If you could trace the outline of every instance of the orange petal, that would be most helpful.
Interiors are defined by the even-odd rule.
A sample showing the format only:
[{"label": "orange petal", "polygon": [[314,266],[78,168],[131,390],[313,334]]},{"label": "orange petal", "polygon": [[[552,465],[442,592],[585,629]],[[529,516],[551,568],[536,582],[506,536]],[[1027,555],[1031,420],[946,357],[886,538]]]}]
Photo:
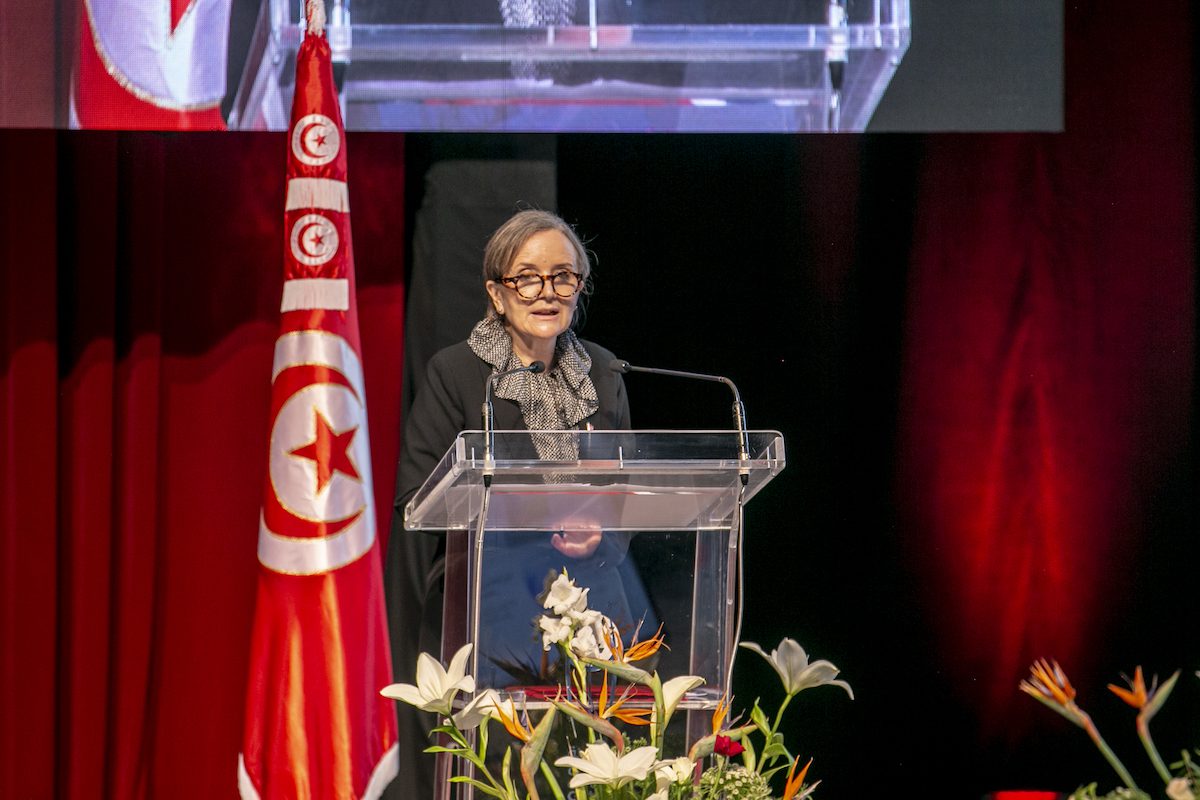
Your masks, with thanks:
[{"label": "orange petal", "polygon": [[628,724],[637,725],[649,725],[653,709],[647,708],[622,708],[611,712],[617,719]]},{"label": "orange petal", "polygon": [[665,639],[662,633],[662,626],[661,624],[655,635],[643,642],[634,642],[628,649],[623,660],[627,662],[633,662],[643,660],[655,654],[664,644]]},{"label": "orange petal", "polygon": [[1075,691],[1059,665],[1055,662],[1048,662],[1044,659],[1036,662],[1030,668],[1034,681],[1034,686],[1060,705],[1066,706],[1075,698]]},{"label": "orange petal", "polygon": [[729,699],[727,693],[720,700],[714,711],[712,719],[712,731],[714,734],[720,731],[729,711]]},{"label": "orange petal", "polygon": [[791,800],[801,789],[808,770],[812,763],[812,757],[797,776],[795,773],[799,762],[798,757],[793,763],[788,776],[782,800]]},{"label": "orange petal", "polygon": [[1135,670],[1135,677],[1129,681],[1130,689],[1126,689],[1109,683],[1108,688],[1121,699],[1132,707],[1139,709],[1143,708],[1148,700],[1148,694],[1145,685],[1142,669],[1139,665]]}]

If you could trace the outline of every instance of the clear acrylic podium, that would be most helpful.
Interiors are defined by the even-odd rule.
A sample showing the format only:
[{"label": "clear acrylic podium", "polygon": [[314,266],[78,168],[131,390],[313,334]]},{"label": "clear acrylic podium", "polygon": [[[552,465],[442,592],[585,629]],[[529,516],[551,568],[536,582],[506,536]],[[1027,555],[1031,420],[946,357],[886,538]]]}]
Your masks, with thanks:
[{"label": "clear acrylic podium", "polygon": [[[687,739],[707,733],[708,713],[726,692],[735,633],[736,585],[743,506],[785,467],[783,437],[775,431],[749,431],[742,450],[736,431],[639,431],[495,431],[491,448],[483,431],[463,431],[405,509],[406,530],[447,532],[442,657],[447,658],[467,641],[476,641],[474,666],[478,687],[506,691],[530,708],[543,707],[556,691],[533,620],[541,611],[536,596],[561,566],[591,591],[588,603],[614,618],[626,639],[639,624],[646,639],[662,624],[670,648],[655,665],[665,679],[689,673],[703,677],[706,683],[685,697],[680,707],[688,710]],[[593,531],[602,538],[590,556],[574,559],[550,546],[550,538],[565,531]],[[538,459],[530,436],[565,437],[578,458],[560,461]],[[450,787],[439,780],[439,797],[450,797]],[[448,777],[448,762],[439,765],[438,775]]]},{"label": "clear acrylic podium", "polygon": [[[349,130],[558,132],[585,131],[799,132],[864,130],[909,46],[911,34],[910,0],[775,0],[753,3],[742,0],[659,3],[642,0],[576,0],[568,13],[548,14],[549,0],[326,0],[335,65],[340,67],[343,115]],[[294,59],[301,37],[301,0],[263,0],[229,119],[230,129],[285,130],[294,86]]]}]

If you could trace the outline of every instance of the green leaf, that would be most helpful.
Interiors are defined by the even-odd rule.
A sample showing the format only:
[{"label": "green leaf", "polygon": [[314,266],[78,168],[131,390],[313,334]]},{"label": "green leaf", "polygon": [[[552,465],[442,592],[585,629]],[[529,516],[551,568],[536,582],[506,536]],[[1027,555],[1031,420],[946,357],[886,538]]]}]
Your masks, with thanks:
[{"label": "green leaf", "polygon": [[424,749],[423,752],[432,754],[443,753],[447,753],[462,757],[475,754],[467,748],[454,748],[438,745],[433,745]]},{"label": "green leaf", "polygon": [[790,759],[788,762],[772,768],[763,772],[762,775],[764,778],[769,780],[774,774],[790,768]]},{"label": "green leaf", "polygon": [[585,658],[580,660],[586,664],[599,668],[622,679],[630,682],[649,686],[652,678],[651,673],[633,666],[619,662],[589,658]]},{"label": "green leaf", "polygon": [[756,770],[757,760],[756,752],[752,742],[749,737],[743,737],[741,741],[745,749],[742,755],[744,765],[748,771],[753,772]]},{"label": "green leaf", "polygon": [[463,747],[468,747],[470,746],[462,732],[452,725],[442,725],[432,729],[430,734],[444,734]]},{"label": "green leaf", "polygon": [[552,701],[554,707],[562,712],[572,719],[610,739],[620,751],[624,746],[624,739],[619,730],[610,722],[585,711],[576,706],[559,701]]},{"label": "green leaf", "polygon": [[758,726],[764,733],[771,730],[770,724],[765,714],[761,708],[757,698],[750,712],[752,722]]},{"label": "green leaf", "polygon": [[711,755],[715,744],[715,735],[710,734],[696,741],[687,756],[693,761],[697,762]]},{"label": "green leaf", "polygon": [[478,746],[477,751],[481,760],[486,759],[488,740],[488,721],[486,718],[483,723],[478,729]]},{"label": "green leaf", "polygon": [[520,756],[520,774],[532,800],[540,800],[535,785],[535,770],[542,761],[545,748],[553,728],[557,711],[555,707],[550,707],[546,712],[535,728],[532,736],[522,749]]},{"label": "green leaf", "polygon": [[[502,761],[501,768],[501,774],[505,788],[510,797],[516,797],[517,793],[515,785],[511,777],[511,763],[513,750],[509,746],[505,751]],[[534,800],[537,800],[536,792],[534,792]]]},{"label": "green leaf", "polygon": [[786,757],[790,762],[791,758],[781,739],[773,739],[763,750],[763,756],[764,761],[778,757]]},{"label": "green leaf", "polygon": [[449,778],[449,783],[466,783],[491,796],[504,800],[508,800],[502,792],[498,789],[475,779],[465,776],[456,776]]},{"label": "green leaf", "polygon": [[1147,724],[1162,707],[1170,695],[1180,675],[1180,671],[1178,669],[1156,692],[1153,697],[1141,711],[1139,716],[1143,717]]}]

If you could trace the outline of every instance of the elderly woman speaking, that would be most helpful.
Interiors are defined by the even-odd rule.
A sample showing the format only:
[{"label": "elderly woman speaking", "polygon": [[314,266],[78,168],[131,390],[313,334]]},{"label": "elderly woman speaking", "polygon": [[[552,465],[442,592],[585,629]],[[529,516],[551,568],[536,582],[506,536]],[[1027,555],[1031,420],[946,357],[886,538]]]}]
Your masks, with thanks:
[{"label": "elderly woman speaking", "polygon": [[[442,350],[432,358],[405,425],[395,508],[399,514],[462,430],[480,428],[486,386],[491,376],[538,362],[545,366],[541,372],[520,371],[499,379],[494,386],[495,430],[628,429],[630,413],[622,377],[609,368],[613,353],[574,334],[581,296],[589,292],[591,268],[586,250],[573,228],[551,212],[529,210],[516,213],[493,234],[484,251],[483,277],[488,309],[466,340]],[[628,536],[602,533],[597,526],[579,525],[577,531],[495,533],[487,537],[479,649],[479,686],[502,687],[518,683],[542,683],[542,643],[533,626],[548,579],[565,567],[579,584],[591,587],[589,603],[625,628],[652,614],[636,568],[625,560]],[[439,653],[444,547],[413,546],[414,534],[400,534],[389,542],[387,581],[397,675],[407,675],[420,651]],[[539,459],[573,459],[579,457],[577,437],[530,435]]]}]

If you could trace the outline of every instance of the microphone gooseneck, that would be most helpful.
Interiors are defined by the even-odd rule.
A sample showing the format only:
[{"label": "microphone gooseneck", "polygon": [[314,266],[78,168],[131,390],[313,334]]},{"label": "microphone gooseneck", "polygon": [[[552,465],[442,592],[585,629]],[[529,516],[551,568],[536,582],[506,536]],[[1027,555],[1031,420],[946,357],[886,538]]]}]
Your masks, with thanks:
[{"label": "microphone gooseneck", "polygon": [[[635,366],[622,359],[614,359],[609,362],[609,369],[622,374],[633,372],[640,372],[681,378],[723,383],[730,389],[734,397],[733,410],[734,424],[739,436],[738,440],[739,460],[744,463],[749,460],[749,447],[745,408],[736,385],[729,378],[722,376],[666,369]],[[738,474],[744,486],[748,481],[748,470],[744,465]]]},{"label": "microphone gooseneck", "polygon": [[484,435],[484,478],[485,484],[490,485],[492,479],[494,444],[494,410],[492,400],[495,385],[502,379],[510,375],[525,372],[532,374],[538,374],[546,370],[545,363],[539,360],[524,366],[491,374],[488,378],[485,387],[485,396],[482,408]]}]

